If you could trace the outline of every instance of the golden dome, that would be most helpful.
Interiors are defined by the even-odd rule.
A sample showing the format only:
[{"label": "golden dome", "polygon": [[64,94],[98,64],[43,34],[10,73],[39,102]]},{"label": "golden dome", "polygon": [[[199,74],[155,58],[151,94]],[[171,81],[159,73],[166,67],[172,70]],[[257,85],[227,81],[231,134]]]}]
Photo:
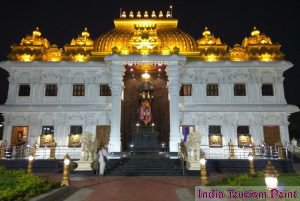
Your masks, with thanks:
[{"label": "golden dome", "polygon": [[88,31],[86,27],[85,27],[84,31],[81,34],[81,36],[79,36],[75,39],[72,39],[71,43],[69,44],[72,46],[92,46],[94,42],[90,37],[90,33]]},{"label": "golden dome", "polygon": [[214,61],[223,60],[227,58],[228,56],[228,54],[227,50],[228,46],[226,44],[222,43],[220,38],[216,38],[208,29],[206,26],[205,29],[202,34],[202,37],[197,41],[198,45],[198,48],[200,52],[200,58],[206,61],[212,62]]},{"label": "golden dome", "polygon": [[[99,37],[95,40],[94,47],[93,56],[102,56],[111,54],[114,47],[114,53],[122,53],[121,50],[125,48],[129,50],[129,54],[162,54],[162,49],[166,50],[167,47],[170,51],[170,54],[174,53],[174,49],[179,48],[179,54],[185,55],[189,55],[197,51],[197,44],[193,37],[177,28],[178,20],[170,18],[156,18],[153,14],[153,18],[137,18],[118,19],[114,20],[115,28]],[[163,54],[167,54],[165,50]]]},{"label": "golden dome", "polygon": [[36,28],[32,33],[32,35],[28,35],[24,38],[21,40],[20,45],[23,46],[42,46],[46,48],[49,48],[50,44],[48,40],[45,38],[41,37],[41,32],[40,32],[38,27],[36,27]]},{"label": "golden dome", "polygon": [[242,43],[242,47],[246,49],[250,60],[256,60],[267,61],[280,60],[284,58],[284,55],[280,50],[281,45],[277,44],[273,44],[270,38],[264,34],[263,34],[255,27],[254,26],[252,33],[251,31],[251,36],[245,38]]},{"label": "golden dome", "polygon": [[64,54],[66,59],[69,60],[79,62],[84,62],[88,60],[90,56],[91,51],[93,50],[94,40],[90,38],[90,34],[87,29],[86,26],[84,30],[81,34],[81,36],[78,36],[76,39],[72,39],[70,45],[66,45],[64,46],[65,52]]},{"label": "golden dome", "polygon": [[36,27],[36,28],[32,33],[32,35],[28,35],[22,39],[19,45],[13,45],[11,46],[12,50],[8,57],[12,60],[15,60],[29,62],[35,60],[42,60],[43,53],[50,47],[50,45],[49,41],[41,36],[42,35],[38,27]]}]

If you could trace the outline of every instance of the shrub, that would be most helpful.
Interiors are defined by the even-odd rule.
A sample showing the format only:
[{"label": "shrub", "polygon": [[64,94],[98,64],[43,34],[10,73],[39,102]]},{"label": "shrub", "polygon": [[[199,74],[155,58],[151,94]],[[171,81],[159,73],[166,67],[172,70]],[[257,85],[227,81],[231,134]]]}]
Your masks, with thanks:
[{"label": "shrub", "polygon": [[57,183],[46,179],[42,179],[36,176],[30,174],[26,174],[24,170],[7,170],[3,167],[0,166],[0,200],[3,201],[25,201],[29,199],[31,197],[33,197],[58,187],[60,185]]}]

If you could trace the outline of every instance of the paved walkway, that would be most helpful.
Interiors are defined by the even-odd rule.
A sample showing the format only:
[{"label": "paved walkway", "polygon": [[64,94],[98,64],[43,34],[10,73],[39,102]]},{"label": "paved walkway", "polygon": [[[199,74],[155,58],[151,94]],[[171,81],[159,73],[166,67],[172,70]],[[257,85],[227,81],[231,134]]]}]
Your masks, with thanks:
[{"label": "paved walkway", "polygon": [[[96,177],[71,177],[71,185],[79,188],[79,190],[64,201],[139,201],[143,200],[144,201],[190,201],[194,200],[194,187],[199,184],[199,177],[184,176],[172,177],[163,177],[155,176],[147,177],[143,176],[139,177],[133,177],[113,176],[101,177],[94,176]],[[60,181],[62,176],[61,174],[43,174],[42,176]],[[213,180],[222,178],[223,174],[215,174],[208,179]],[[297,173],[300,173],[300,164],[294,164],[294,167]]]},{"label": "paved walkway", "polygon": [[[100,177],[94,176],[96,177],[71,177],[71,185],[80,188],[77,192],[64,200],[67,201],[130,201],[170,201],[190,201],[194,200],[193,194],[194,192],[194,187],[199,184],[199,178],[190,176],[165,177],[155,176],[148,177],[144,176],[136,177],[110,176]],[[62,175],[58,174],[44,174],[43,177],[47,177],[59,181],[61,180]]]}]

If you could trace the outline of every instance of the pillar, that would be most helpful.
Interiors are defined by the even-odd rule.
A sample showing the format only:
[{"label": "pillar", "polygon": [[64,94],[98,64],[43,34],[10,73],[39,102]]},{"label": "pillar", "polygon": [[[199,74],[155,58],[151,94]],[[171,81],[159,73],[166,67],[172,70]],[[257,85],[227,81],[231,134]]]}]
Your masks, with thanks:
[{"label": "pillar", "polygon": [[172,152],[178,152],[178,143],[180,142],[179,121],[179,91],[181,86],[180,77],[180,66],[178,65],[169,65],[166,70],[168,75],[168,89],[170,97],[169,103],[170,105],[170,134],[169,151]]},{"label": "pillar", "polygon": [[121,134],[120,130],[121,122],[121,95],[123,88],[123,77],[125,69],[123,65],[112,64],[110,67],[111,69],[112,81],[110,86],[111,90],[112,98],[111,119],[111,129],[109,147],[111,152],[120,152],[121,150]]}]

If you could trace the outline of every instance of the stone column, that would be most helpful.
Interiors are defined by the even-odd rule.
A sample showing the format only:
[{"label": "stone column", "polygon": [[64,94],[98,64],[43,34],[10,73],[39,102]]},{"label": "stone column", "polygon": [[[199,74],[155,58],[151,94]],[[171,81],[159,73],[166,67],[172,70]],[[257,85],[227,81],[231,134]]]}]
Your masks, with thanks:
[{"label": "stone column", "polygon": [[109,146],[111,152],[120,152],[121,150],[121,134],[120,130],[121,122],[121,95],[123,88],[123,77],[125,69],[123,65],[119,64],[112,64],[110,67],[112,77],[112,81],[110,86],[111,90],[112,97],[111,124],[110,143],[109,141],[110,146],[110,148]]},{"label": "stone column", "polygon": [[10,122],[9,123],[10,115],[8,114],[4,114],[3,131],[3,139],[4,141],[5,139],[10,147],[11,142],[12,128],[12,126]]},{"label": "stone column", "polygon": [[179,123],[179,91],[181,86],[180,77],[180,66],[178,65],[168,65],[166,71],[167,71],[168,79],[168,89],[170,97],[169,103],[170,105],[170,134],[169,151],[172,152],[177,152],[178,150],[178,143],[180,142]]},{"label": "stone column", "polygon": [[17,103],[16,102],[16,98],[18,97],[18,84],[15,82],[17,82],[16,77],[16,70],[13,70],[9,69],[8,72],[9,70],[9,75],[10,75],[8,79],[9,83],[8,90],[7,100],[6,103],[13,104]]}]

